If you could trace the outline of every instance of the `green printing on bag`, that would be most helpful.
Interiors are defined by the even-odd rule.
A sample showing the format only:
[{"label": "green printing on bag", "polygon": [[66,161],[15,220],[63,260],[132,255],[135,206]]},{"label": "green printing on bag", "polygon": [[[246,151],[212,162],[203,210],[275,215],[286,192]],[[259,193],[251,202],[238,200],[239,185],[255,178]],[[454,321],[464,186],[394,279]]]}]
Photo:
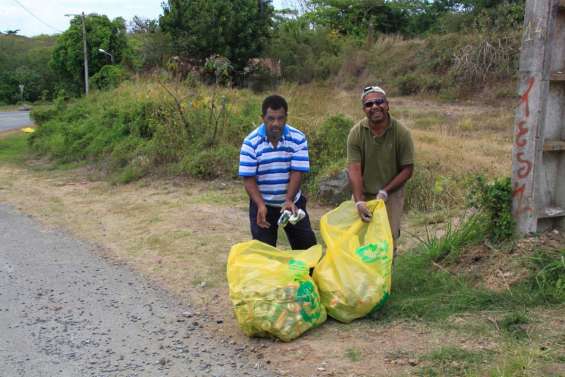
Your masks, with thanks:
[{"label": "green printing on bag", "polygon": [[319,305],[320,299],[316,291],[314,284],[310,281],[303,281],[300,285],[297,291],[296,300],[300,305],[300,313],[305,322],[313,322],[319,318],[321,313]]},{"label": "green printing on bag", "polygon": [[369,264],[373,263],[379,259],[384,260],[388,258],[386,253],[389,248],[388,242],[384,240],[383,241],[379,241],[375,243],[371,243],[358,248],[355,252],[360,258],[364,262]]},{"label": "green printing on bag", "polygon": [[309,269],[305,262],[300,260],[290,259],[288,263],[289,265],[289,269],[293,277],[294,282],[295,281],[301,281],[306,279],[308,274]]}]

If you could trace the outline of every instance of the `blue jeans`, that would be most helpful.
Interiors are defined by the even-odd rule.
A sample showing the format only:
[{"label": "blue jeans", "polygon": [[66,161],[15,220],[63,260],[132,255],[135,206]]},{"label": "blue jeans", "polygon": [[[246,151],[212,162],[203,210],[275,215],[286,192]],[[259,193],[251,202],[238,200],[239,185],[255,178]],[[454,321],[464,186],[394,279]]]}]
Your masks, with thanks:
[{"label": "blue jeans", "polygon": [[[299,199],[295,204],[297,208],[304,210],[306,216],[300,221],[294,225],[288,223],[284,230],[287,236],[292,249],[295,250],[305,250],[317,243],[315,235],[311,227],[309,216],[306,210],[306,198],[302,194]],[[252,238],[276,247],[278,232],[278,226],[277,222],[280,215],[281,208],[277,207],[267,206],[267,213],[266,220],[271,224],[268,229],[262,228],[257,225],[257,214],[258,208],[254,202],[250,199],[249,214]]]}]

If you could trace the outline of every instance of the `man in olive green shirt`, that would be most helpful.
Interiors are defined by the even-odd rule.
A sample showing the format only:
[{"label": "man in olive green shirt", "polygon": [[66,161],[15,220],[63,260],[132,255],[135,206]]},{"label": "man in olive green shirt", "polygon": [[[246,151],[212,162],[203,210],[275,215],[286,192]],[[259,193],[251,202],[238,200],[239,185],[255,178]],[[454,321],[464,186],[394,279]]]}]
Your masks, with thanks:
[{"label": "man in olive green shirt", "polygon": [[359,215],[363,221],[370,222],[371,214],[366,205],[366,200],[377,198],[385,201],[396,249],[397,239],[400,234],[400,221],[403,209],[404,199],[403,189],[404,185],[413,174],[414,154],[413,142],[409,130],[390,117],[389,112],[389,104],[384,90],[377,86],[366,86],[362,94],[362,107],[367,117],[352,127],[348,136],[347,145],[348,175],[354,198]]}]

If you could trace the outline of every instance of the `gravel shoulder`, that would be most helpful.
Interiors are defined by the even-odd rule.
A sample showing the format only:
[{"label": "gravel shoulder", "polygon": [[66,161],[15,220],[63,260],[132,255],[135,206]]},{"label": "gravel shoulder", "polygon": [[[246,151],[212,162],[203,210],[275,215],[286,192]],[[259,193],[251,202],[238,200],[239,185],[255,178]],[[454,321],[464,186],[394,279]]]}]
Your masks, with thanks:
[{"label": "gravel shoulder", "polygon": [[124,265],[103,256],[95,246],[74,240],[62,232],[42,229],[35,221],[6,205],[0,204],[0,335],[0,376],[243,376],[268,376],[275,375],[234,344],[221,342],[202,329],[202,324],[208,320],[205,315],[194,310],[192,306],[179,303],[164,291],[151,285],[141,276]]}]

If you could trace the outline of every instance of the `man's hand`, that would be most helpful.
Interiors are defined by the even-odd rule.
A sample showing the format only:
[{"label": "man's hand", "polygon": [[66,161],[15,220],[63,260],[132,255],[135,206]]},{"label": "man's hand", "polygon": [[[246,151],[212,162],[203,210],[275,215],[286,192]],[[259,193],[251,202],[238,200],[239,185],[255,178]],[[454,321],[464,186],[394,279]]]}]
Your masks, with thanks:
[{"label": "man's hand", "polygon": [[388,194],[387,191],[383,190],[379,190],[379,191],[376,197],[377,200],[380,199],[386,202],[388,198]]},{"label": "man's hand", "polygon": [[370,211],[367,206],[367,203],[363,201],[360,201],[355,204],[359,215],[360,217],[363,222],[370,222],[372,215]]},{"label": "man's hand", "polygon": [[258,207],[257,216],[257,225],[262,228],[268,229],[272,225],[266,220],[267,214],[267,209],[266,205],[263,205]]},{"label": "man's hand", "polygon": [[298,210],[296,206],[293,201],[289,200],[285,200],[285,201],[281,209],[281,213],[285,211],[286,210],[288,210],[292,212],[292,214],[295,214],[297,211]]}]

